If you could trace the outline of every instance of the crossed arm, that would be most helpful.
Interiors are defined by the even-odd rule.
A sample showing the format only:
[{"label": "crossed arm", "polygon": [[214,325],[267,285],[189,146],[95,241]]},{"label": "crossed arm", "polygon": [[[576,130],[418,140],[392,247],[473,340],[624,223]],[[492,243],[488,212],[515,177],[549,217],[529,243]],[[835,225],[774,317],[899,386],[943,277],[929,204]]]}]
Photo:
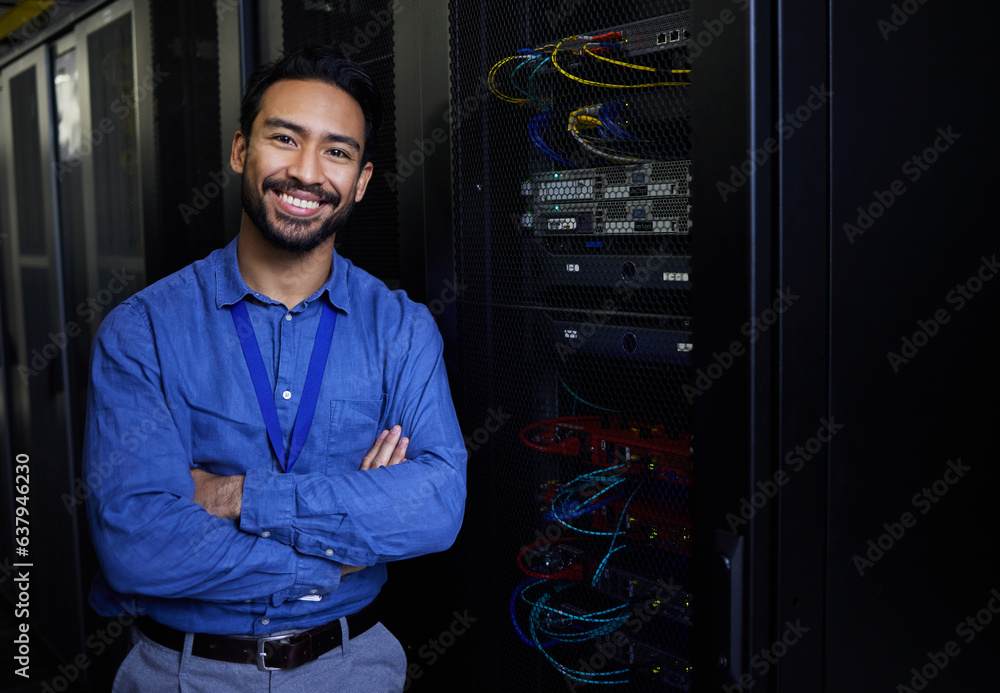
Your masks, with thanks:
[{"label": "crossed arm", "polygon": [[[239,520],[241,513],[244,475],[221,476],[213,474],[197,468],[192,468],[191,473],[195,483],[194,501],[203,507],[211,514],[225,519]],[[398,464],[404,461],[409,439],[401,436],[401,427],[397,425],[390,430],[383,430],[368,453],[363,457],[360,469],[366,470]]]},{"label": "crossed arm", "polygon": [[[191,474],[195,483],[194,501],[203,507],[211,514],[225,519],[239,520],[242,504],[243,486],[245,475],[216,475],[197,468],[191,468]],[[363,457],[360,469],[366,470],[395,465],[405,461],[405,453],[410,439],[401,436],[402,430],[398,425],[389,430],[383,430],[368,453]],[[362,570],[365,566],[354,566],[343,564],[341,576]]]}]

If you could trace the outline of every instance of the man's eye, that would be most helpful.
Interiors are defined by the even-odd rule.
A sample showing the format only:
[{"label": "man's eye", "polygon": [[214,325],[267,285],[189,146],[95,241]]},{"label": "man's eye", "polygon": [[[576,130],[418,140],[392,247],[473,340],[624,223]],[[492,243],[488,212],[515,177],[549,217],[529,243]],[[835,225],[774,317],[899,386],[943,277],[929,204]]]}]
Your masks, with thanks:
[{"label": "man's eye", "polygon": [[285,135],[276,135],[273,139],[280,142],[284,144],[291,144],[293,141],[289,136]]},{"label": "man's eye", "polygon": [[332,149],[329,153],[336,158],[349,157],[349,156],[345,151],[338,149]]}]

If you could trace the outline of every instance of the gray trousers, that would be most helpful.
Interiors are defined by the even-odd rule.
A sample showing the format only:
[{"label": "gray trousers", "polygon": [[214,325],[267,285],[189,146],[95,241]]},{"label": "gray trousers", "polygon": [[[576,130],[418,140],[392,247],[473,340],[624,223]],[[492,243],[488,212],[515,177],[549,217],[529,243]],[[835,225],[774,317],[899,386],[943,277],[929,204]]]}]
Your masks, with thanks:
[{"label": "gray trousers", "polygon": [[294,669],[266,672],[259,671],[255,665],[223,662],[190,655],[194,635],[187,633],[183,652],[174,651],[151,641],[136,628],[132,628],[132,648],[119,669],[114,684],[113,693],[308,693],[330,691],[341,693],[398,693],[403,690],[406,674],[406,655],[399,641],[380,623],[350,640],[345,618],[340,618],[344,643],[313,661]]}]

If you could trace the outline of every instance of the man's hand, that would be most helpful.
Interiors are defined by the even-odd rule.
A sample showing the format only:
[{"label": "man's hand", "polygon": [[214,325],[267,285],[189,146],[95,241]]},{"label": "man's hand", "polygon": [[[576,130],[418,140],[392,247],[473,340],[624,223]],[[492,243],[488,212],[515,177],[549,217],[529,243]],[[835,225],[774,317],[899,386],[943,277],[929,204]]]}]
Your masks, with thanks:
[{"label": "man's hand", "polygon": [[240,519],[244,475],[222,476],[212,474],[197,468],[192,468],[191,473],[196,485],[194,500],[212,514],[227,519],[236,520]]},{"label": "man's hand", "polygon": [[358,572],[364,569],[364,566],[354,566],[342,564],[342,577],[352,573]]},{"label": "man's hand", "polygon": [[365,470],[373,469],[384,466],[394,465],[406,461],[405,454],[409,439],[401,436],[401,426],[397,425],[390,430],[381,432],[371,449],[364,457],[360,469]]}]

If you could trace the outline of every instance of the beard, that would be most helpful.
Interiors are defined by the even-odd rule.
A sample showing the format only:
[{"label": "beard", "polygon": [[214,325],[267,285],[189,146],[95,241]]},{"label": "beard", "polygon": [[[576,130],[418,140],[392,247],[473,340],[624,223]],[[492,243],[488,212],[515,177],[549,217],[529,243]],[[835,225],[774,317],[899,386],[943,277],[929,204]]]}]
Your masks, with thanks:
[{"label": "beard", "polygon": [[[255,189],[244,172],[241,184],[241,202],[244,210],[265,241],[275,248],[299,255],[305,254],[313,250],[339,231],[345,224],[354,206],[354,201],[351,197],[346,205],[321,221],[291,216],[276,210],[277,222],[272,224],[264,198],[269,190],[291,193],[295,191],[301,191],[320,196],[322,202],[336,209],[342,198],[336,191],[328,193],[317,186],[301,186],[291,181],[273,177],[266,178],[261,185],[261,191]],[[309,226],[319,225],[312,233],[305,233]]]}]

